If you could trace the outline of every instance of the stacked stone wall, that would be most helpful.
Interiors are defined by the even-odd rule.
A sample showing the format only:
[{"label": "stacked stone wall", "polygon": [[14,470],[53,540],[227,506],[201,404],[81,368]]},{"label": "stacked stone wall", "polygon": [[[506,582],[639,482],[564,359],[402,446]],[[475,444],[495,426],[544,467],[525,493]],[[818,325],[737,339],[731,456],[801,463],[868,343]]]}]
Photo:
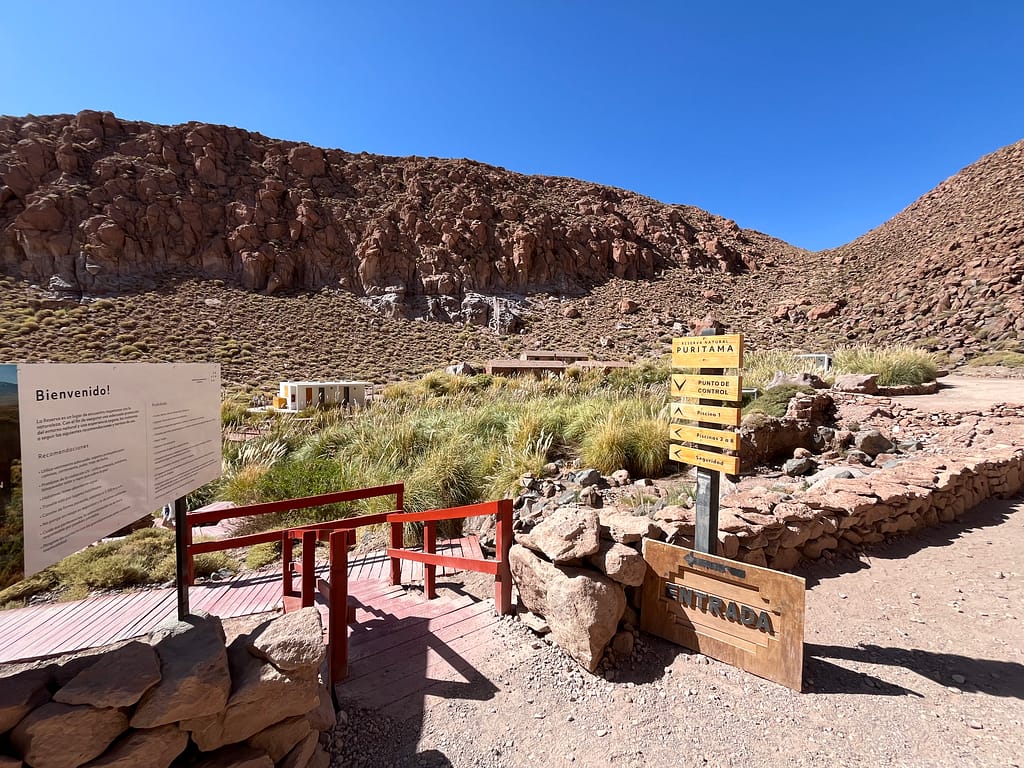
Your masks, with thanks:
[{"label": "stacked stone wall", "polygon": [[0,678],[0,768],[168,768],[173,765],[212,768],[325,768],[331,763],[320,738],[337,724],[331,696],[319,677],[325,654],[321,621],[316,609],[310,608],[271,620],[227,643],[219,618],[203,615],[163,624],[145,640],[37,666]]},{"label": "stacked stone wall", "polygon": [[[799,563],[881,542],[888,537],[955,520],[966,511],[990,498],[1008,498],[1024,490],[1024,447],[995,446],[982,453],[954,456],[918,455],[854,479],[828,479],[798,494],[759,486],[721,498],[717,554],[748,563],[787,571]],[[528,530],[518,533],[509,558],[522,605],[543,617],[553,639],[588,670],[613,669],[617,658],[631,653],[639,622],[640,590],[646,568],[641,554],[644,537],[692,548],[696,514],[692,508],[669,504],[646,514],[564,506],[544,515]]]}]

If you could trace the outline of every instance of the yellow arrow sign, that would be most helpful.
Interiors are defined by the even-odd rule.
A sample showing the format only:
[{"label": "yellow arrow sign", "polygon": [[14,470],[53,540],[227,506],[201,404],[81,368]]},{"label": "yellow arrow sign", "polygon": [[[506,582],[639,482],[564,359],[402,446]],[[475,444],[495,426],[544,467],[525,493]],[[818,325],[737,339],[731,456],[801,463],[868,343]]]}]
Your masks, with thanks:
[{"label": "yellow arrow sign", "polygon": [[737,407],[730,407],[710,406],[687,403],[670,403],[670,418],[706,422],[731,426],[739,426],[741,419],[741,409]]},{"label": "yellow arrow sign", "polygon": [[672,363],[675,368],[741,368],[743,363],[743,334],[732,334],[730,335],[683,337],[674,338],[672,345]]},{"label": "yellow arrow sign", "polygon": [[671,383],[670,394],[675,397],[688,397],[710,399],[721,401],[735,402],[741,400],[741,376],[722,376],[678,373],[671,376]]},{"label": "yellow arrow sign", "polygon": [[670,459],[679,462],[695,466],[703,467],[734,475],[739,474],[740,461],[739,457],[705,451],[671,443],[670,448]]},{"label": "yellow arrow sign", "polygon": [[688,425],[670,424],[670,436],[672,440],[681,442],[694,443],[699,445],[712,446],[733,451],[739,451],[741,441],[739,433],[734,431],[703,428]]}]

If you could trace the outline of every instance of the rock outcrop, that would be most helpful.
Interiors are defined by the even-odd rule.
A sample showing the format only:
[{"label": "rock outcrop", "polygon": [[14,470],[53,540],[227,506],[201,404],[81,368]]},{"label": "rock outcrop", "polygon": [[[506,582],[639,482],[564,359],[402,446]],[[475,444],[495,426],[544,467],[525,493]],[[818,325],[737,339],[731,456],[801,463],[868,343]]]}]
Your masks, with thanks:
[{"label": "rock outcrop", "polygon": [[754,269],[762,253],[760,234],[749,236],[732,223],[692,207],[662,204],[637,194],[565,178],[526,176],[467,160],[383,157],[275,140],[237,128],[196,123],[168,127],[122,120],[107,112],[84,111],[79,114],[0,119],[0,268],[63,295],[115,293],[147,286],[155,275],[176,271],[233,281],[262,293],[335,286],[366,297],[377,307],[400,313],[416,306],[435,318],[479,319],[478,296],[544,290],[571,292],[612,277],[653,278],[663,267],[681,266],[733,273]]}]

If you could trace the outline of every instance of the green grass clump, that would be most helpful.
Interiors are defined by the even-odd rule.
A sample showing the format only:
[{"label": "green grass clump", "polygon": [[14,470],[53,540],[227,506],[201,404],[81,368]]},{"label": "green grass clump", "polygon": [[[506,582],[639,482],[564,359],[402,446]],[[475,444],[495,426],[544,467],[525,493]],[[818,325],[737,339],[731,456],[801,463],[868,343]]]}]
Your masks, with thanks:
[{"label": "green grass clump", "polygon": [[877,374],[879,386],[918,385],[935,380],[938,370],[936,359],[931,353],[908,345],[900,345],[892,347],[876,347],[864,345],[838,349],[833,356],[833,367],[841,373]]},{"label": "green grass clump", "polygon": [[[120,589],[136,586],[160,584],[175,579],[174,533],[166,529],[151,528],[135,531],[122,539],[102,542],[73,554],[40,573],[0,592],[0,606],[14,605],[24,601],[35,594],[51,590],[59,590],[61,599],[69,600],[83,598],[93,591]],[[221,569],[237,570],[237,565],[225,552],[198,554],[194,559],[196,577],[206,577]]]},{"label": "green grass clump", "polygon": [[245,558],[245,566],[249,569],[256,570],[273,562],[280,557],[280,542],[267,542],[265,543],[257,544],[250,547]]},{"label": "green grass clump", "polygon": [[767,390],[743,409],[743,414],[747,415],[755,413],[761,413],[767,416],[781,418],[785,416],[790,400],[799,393],[812,393],[816,391],[812,387],[793,385],[781,385]]},{"label": "green grass clump", "polygon": [[986,366],[998,366],[1010,368],[1017,368],[1024,367],[1024,353],[1009,351],[995,351],[980,355],[971,359],[966,365],[973,367]]},{"label": "green grass clump", "polygon": [[815,374],[824,379],[828,378],[827,374],[811,360],[798,357],[799,352],[787,350],[756,350],[748,352],[744,356],[743,387],[750,388],[765,389],[777,373],[782,373],[790,375],[805,373]]}]

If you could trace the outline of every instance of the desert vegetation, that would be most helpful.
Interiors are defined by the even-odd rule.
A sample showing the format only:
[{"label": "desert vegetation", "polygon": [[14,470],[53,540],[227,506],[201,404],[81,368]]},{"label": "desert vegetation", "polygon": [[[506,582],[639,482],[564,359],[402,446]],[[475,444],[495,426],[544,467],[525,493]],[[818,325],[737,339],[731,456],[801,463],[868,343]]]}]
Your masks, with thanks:
[{"label": "desert vegetation", "polygon": [[[649,363],[607,374],[570,368],[563,378],[510,378],[437,372],[385,386],[371,406],[351,412],[344,409],[311,409],[294,418],[247,411],[249,394],[241,389],[220,405],[225,434],[222,477],[190,495],[190,509],[218,498],[246,505],[403,481],[406,487],[405,508],[411,511],[448,507],[515,495],[524,475],[540,476],[552,470],[550,463],[595,468],[606,474],[625,468],[635,477],[660,477],[673,469],[668,460],[667,363]],[[0,593],[0,605],[17,603],[40,591],[53,591],[72,599],[91,590],[169,581],[174,574],[173,539],[165,530],[146,530],[87,549],[34,577]],[[834,374],[874,365],[885,366],[887,381],[910,384],[936,370],[931,356],[908,347],[889,350],[852,350],[836,353]],[[388,510],[391,499],[380,498],[250,519],[241,533]],[[828,374],[791,352],[766,351],[748,354],[745,384],[763,387],[778,372]],[[272,544],[238,555],[239,561],[224,555],[197,558],[197,573],[204,576],[222,568],[260,567],[278,556]],[[789,384],[767,389],[744,410],[781,417],[793,395],[808,388]],[[259,426],[259,435],[241,442],[230,437],[248,426]]]}]

